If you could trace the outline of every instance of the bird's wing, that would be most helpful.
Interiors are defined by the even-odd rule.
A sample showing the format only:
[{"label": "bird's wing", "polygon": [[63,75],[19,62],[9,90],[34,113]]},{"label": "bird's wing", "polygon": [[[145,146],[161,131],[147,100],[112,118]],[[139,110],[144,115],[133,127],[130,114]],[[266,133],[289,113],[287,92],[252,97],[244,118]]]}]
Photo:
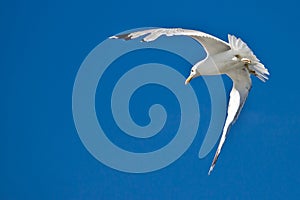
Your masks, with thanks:
[{"label": "bird's wing", "polygon": [[246,100],[252,84],[250,76],[250,74],[246,68],[242,68],[238,69],[235,69],[228,72],[227,74],[233,81],[233,87],[230,93],[230,98],[227,112],[227,116],[222,135],[216,152],[208,174],[210,174],[214,167],[217,161],[223,145],[230,127],[236,120]]},{"label": "bird's wing", "polygon": [[159,28],[155,29],[150,29],[124,34],[113,36],[109,38],[131,40],[142,36],[146,36],[141,40],[144,42],[148,42],[156,40],[159,37],[163,35],[170,36],[182,35],[191,37],[200,43],[205,49],[207,54],[211,55],[225,51],[230,49],[230,48],[229,44],[220,39],[208,34],[198,31],[185,29],[177,28]]}]

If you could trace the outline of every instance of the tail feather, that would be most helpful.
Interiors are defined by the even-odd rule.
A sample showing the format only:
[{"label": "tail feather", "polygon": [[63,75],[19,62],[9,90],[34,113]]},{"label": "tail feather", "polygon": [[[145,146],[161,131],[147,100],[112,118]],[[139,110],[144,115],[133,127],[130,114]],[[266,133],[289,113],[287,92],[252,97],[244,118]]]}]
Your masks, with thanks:
[{"label": "tail feather", "polygon": [[263,64],[259,63],[254,63],[256,64],[251,64],[248,66],[250,70],[254,71],[255,73],[254,75],[262,81],[265,82],[267,79],[268,81],[268,76],[269,74],[268,69],[265,68]]},{"label": "tail feather", "polygon": [[264,67],[264,66],[260,61],[254,54],[252,51],[245,42],[243,42],[240,38],[236,38],[236,37],[232,35],[228,35],[228,37],[229,43],[232,49],[238,51],[241,56],[247,58],[251,60],[251,63],[248,65],[249,69],[250,70],[255,72],[254,75],[262,81],[264,82],[269,79],[268,78],[269,73],[267,68]]}]

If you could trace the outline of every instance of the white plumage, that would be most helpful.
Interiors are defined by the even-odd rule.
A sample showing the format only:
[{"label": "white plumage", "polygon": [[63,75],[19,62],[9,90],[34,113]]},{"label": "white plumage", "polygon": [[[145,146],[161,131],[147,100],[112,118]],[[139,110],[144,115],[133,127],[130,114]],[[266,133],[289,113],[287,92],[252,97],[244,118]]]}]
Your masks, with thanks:
[{"label": "white plumage", "polygon": [[210,174],[216,163],[230,127],[236,120],[245,102],[252,85],[250,75],[252,74],[264,82],[268,79],[269,72],[253,53],[246,43],[232,35],[228,35],[228,43],[220,39],[208,34],[199,31],[176,28],[169,29],[163,28],[156,29],[151,29],[125,34],[110,37],[110,38],[130,40],[143,36],[142,42],[149,42],[155,40],[162,35],[171,36],[182,35],[190,37],[199,42],[204,48],[207,54],[206,58],[196,63],[192,68],[189,77],[185,80],[187,85],[192,79],[201,75],[213,75],[226,74],[233,80],[233,87],[230,93],[230,98],[227,112],[227,116],[220,141],[208,174]]}]

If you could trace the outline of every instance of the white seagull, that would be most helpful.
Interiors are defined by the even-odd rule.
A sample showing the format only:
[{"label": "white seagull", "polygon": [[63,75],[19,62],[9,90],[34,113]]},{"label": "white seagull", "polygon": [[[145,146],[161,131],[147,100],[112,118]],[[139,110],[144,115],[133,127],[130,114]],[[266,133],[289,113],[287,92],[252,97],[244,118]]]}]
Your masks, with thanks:
[{"label": "white seagull", "polygon": [[227,112],[227,116],[220,141],[210,168],[208,174],[210,175],[217,161],[228,132],[230,127],[236,120],[245,102],[252,85],[250,75],[252,74],[264,82],[268,79],[269,72],[254,54],[250,48],[239,38],[232,35],[228,35],[228,43],[211,35],[198,31],[179,28],[159,28],[155,29],[151,29],[124,34],[110,37],[112,39],[122,39],[129,40],[144,36],[142,40],[144,42],[149,42],[155,40],[162,35],[171,36],[181,35],[191,37],[203,46],[207,54],[206,58],[196,63],[191,69],[190,76],[186,79],[185,84],[188,84],[193,78],[204,75],[215,75],[226,74],[233,80],[233,87],[230,93],[230,98]]}]

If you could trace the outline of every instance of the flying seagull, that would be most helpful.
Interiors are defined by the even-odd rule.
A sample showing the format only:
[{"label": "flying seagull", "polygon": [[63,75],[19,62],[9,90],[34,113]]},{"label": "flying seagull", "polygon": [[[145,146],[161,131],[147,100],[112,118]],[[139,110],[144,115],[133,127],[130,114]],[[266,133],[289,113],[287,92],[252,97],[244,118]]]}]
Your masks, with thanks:
[{"label": "flying seagull", "polygon": [[206,58],[196,63],[191,69],[190,76],[186,79],[185,84],[187,84],[195,77],[206,75],[215,75],[226,74],[233,80],[233,87],[230,93],[230,98],[227,112],[227,116],[220,141],[210,168],[208,174],[213,170],[218,158],[230,127],[236,120],[246,100],[252,85],[250,75],[252,74],[264,82],[268,79],[269,72],[254,54],[250,48],[239,38],[232,35],[228,35],[228,43],[211,35],[198,31],[179,28],[158,28],[156,29],[150,29],[109,37],[112,39],[122,39],[129,40],[138,38],[144,36],[142,40],[144,42],[148,42],[153,41],[163,35],[168,36],[177,36],[179,35],[191,37],[203,46],[207,54]]}]

